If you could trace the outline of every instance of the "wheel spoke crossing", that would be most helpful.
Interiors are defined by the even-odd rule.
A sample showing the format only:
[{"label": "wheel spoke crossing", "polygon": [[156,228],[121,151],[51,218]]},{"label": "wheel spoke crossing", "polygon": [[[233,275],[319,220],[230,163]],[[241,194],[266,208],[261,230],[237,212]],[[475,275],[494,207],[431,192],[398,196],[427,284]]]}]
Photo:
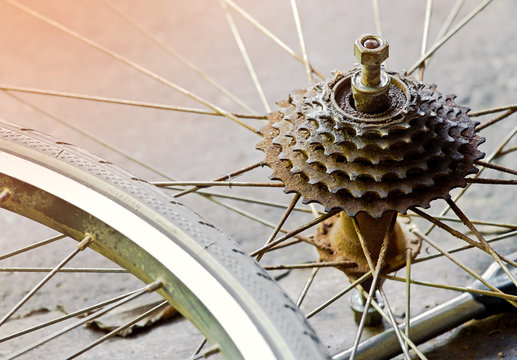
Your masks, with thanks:
[{"label": "wheel spoke crossing", "polygon": [[37,284],[16,304],[0,319],[0,326],[6,322],[17,310],[21,307],[45,284],[65,265],[80,252],[87,248],[93,239],[90,235],[86,235],[79,243],[76,249],[67,256],[57,265]]},{"label": "wheel spoke crossing", "polygon": [[437,41],[426,53],[419,58],[413,66],[407,71],[407,75],[411,74],[425,61],[429,58],[446,42],[454,35],[463,27],[477,15],[487,6],[493,1],[491,0],[486,0],[481,3],[458,24],[454,27]]},{"label": "wheel spoke crossing", "polygon": [[89,322],[128,302],[139,297],[146,293],[155,291],[162,287],[162,283],[158,281],[150,284],[142,288],[130,295],[110,305],[83,318],[72,324],[41,339],[34,343],[29,345],[14,353],[7,356],[4,360],[10,360],[38,347],[45,343],[54,339],[77,327]]},{"label": "wheel spoke crossing", "polygon": [[[153,103],[129,100],[98,96],[57,91],[31,88],[0,84],[0,90],[7,92],[17,92],[42,95],[66,98],[88,101],[117,104],[121,105],[139,107],[154,109],[189,113],[222,117],[223,115],[217,112],[194,108]],[[232,113],[232,115],[238,118],[264,120],[268,118],[264,115],[246,114]]]},{"label": "wheel spoke crossing", "polygon": [[136,63],[105,47],[57,22],[21,4],[15,0],[4,0],[27,14],[57,29],[90,46],[96,49],[118,61],[151,78],[177,91],[217,112],[249,130],[257,134],[259,134],[258,130],[250,126],[238,119],[234,116],[215,105],[191,92],[151,71]]},{"label": "wheel spoke crossing", "polygon": [[49,244],[67,237],[66,235],[58,235],[45,240],[40,241],[35,243],[4,254],[0,256],[0,261],[11,257],[20,254]]},{"label": "wheel spoke crossing", "polygon": [[261,84],[259,80],[252,62],[249,56],[248,52],[237,27],[229,10],[225,1],[221,0],[220,2],[226,17],[229,26],[242,58],[246,65],[249,74],[260,98],[267,113],[271,112],[270,107],[266,98]]}]

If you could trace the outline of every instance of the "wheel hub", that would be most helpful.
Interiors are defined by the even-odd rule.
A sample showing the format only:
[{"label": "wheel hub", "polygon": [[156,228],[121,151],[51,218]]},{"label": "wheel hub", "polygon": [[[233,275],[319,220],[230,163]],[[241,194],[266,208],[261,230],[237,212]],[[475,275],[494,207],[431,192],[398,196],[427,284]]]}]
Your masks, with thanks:
[{"label": "wheel hub", "polygon": [[[387,57],[387,41],[375,35],[364,35],[355,43],[355,53],[363,66],[345,73],[335,72],[330,79],[314,85],[308,89],[293,92],[286,101],[279,103],[280,109],[269,115],[269,122],[262,130],[264,138],[256,147],[265,152],[265,164],[274,171],[270,178],[284,182],[286,193],[301,194],[304,203],[320,203],[326,211],[340,210],[351,216],[361,215],[366,226],[377,226],[382,233],[384,217],[394,212],[404,214],[412,207],[429,207],[432,200],[449,197],[449,193],[453,188],[466,186],[465,177],[478,171],[473,162],[485,155],[476,148],[485,140],[474,133],[477,123],[467,117],[468,108],[455,104],[453,95],[444,96],[432,85],[426,85],[407,76],[382,70],[380,65]],[[329,253],[349,258],[355,250],[353,246],[336,246],[335,243],[358,243],[350,231],[329,229],[329,223],[349,226],[344,214],[322,226],[316,240],[329,246]],[[413,241],[401,234],[391,236],[395,247],[401,249],[393,257],[404,255],[405,243]],[[370,243],[380,243],[376,236],[372,235]],[[379,251],[369,250],[374,254]]]}]

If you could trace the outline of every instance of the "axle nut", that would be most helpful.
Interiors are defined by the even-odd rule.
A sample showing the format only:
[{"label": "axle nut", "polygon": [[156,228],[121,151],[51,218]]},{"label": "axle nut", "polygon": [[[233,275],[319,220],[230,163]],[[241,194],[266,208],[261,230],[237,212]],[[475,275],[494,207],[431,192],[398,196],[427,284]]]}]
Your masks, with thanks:
[{"label": "axle nut", "polygon": [[379,66],[388,58],[389,54],[389,46],[388,42],[384,39],[382,37],[370,34],[365,34],[355,41],[354,46],[354,54],[356,58],[357,58],[361,65],[374,66]]}]

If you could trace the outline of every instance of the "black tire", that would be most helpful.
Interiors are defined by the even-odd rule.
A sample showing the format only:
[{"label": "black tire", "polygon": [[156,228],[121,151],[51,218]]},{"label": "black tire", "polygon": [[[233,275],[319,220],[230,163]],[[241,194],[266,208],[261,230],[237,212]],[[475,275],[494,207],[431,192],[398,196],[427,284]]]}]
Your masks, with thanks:
[{"label": "black tire", "polygon": [[[94,239],[92,248],[122,266],[147,283],[160,279],[165,283],[160,293],[187,318],[192,321],[211,342],[220,344],[227,358],[326,359],[328,355],[313,330],[294,304],[269,275],[252,259],[215,227],[203,221],[198,215],[152,185],[133,176],[124,170],[100,158],[74,146],[54,139],[34,130],[0,122],[0,189],[8,189],[11,194],[1,206],[60,231],[78,240],[90,233]],[[188,269],[178,269],[180,263],[188,265]],[[145,229],[146,239],[140,232]],[[256,349],[245,349],[248,345]]]}]

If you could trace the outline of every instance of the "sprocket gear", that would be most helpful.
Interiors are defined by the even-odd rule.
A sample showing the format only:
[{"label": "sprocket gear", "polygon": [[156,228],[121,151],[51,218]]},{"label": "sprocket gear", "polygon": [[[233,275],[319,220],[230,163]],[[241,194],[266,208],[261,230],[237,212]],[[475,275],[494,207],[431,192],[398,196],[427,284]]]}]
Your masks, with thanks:
[{"label": "sprocket gear", "polygon": [[454,95],[445,96],[437,91],[435,86],[429,86],[395,73],[389,73],[391,84],[389,92],[390,107],[382,113],[369,114],[355,110],[351,87],[351,77],[356,69],[346,74],[335,72],[329,81],[319,83],[306,90],[295,91],[287,101],[279,103],[280,109],[269,115],[269,123],[261,130],[265,138],[256,146],[266,154],[265,164],[273,169],[271,179],[283,181],[286,193],[297,193],[301,195],[304,203],[321,203],[326,211],[343,210],[351,217],[362,211],[377,219],[389,210],[405,214],[409,208],[415,206],[427,208],[432,200],[449,197],[449,193],[453,188],[466,186],[465,177],[478,171],[473,163],[485,155],[476,148],[485,140],[474,132],[477,124],[466,115],[469,109],[454,103]]}]

